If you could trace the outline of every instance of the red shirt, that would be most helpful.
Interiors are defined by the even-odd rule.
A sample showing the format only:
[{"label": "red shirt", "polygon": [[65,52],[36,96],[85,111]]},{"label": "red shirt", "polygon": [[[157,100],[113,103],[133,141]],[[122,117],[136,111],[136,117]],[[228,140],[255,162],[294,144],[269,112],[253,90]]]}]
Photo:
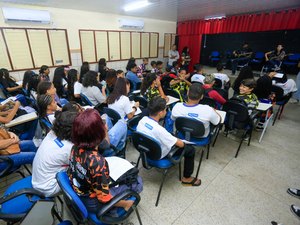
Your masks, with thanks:
[{"label": "red shirt", "polygon": [[[213,99],[218,103],[222,105],[226,103],[226,101],[216,90],[212,90],[208,92],[208,96]],[[211,87],[210,85],[206,84],[205,83],[202,87],[205,89],[210,89]]]}]

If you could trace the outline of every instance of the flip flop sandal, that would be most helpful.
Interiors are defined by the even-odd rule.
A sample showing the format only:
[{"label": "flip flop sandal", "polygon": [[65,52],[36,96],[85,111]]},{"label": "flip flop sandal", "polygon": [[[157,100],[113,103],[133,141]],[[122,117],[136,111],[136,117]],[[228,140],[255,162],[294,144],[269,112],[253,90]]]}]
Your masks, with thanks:
[{"label": "flip flop sandal", "polygon": [[185,182],[183,181],[181,182],[183,186],[200,186],[201,185],[201,179],[199,179],[200,182],[198,183],[197,184],[198,179],[196,178],[195,178],[190,182]]}]

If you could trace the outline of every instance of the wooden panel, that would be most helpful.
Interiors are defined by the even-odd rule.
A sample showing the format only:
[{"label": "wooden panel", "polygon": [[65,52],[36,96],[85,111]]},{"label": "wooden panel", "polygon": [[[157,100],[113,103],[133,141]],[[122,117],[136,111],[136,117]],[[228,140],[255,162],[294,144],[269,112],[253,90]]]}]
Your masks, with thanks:
[{"label": "wooden panel", "polygon": [[11,58],[13,66],[13,69],[17,70],[21,69],[34,68],[31,56],[30,50],[26,33],[25,29],[4,29],[4,34]]},{"label": "wooden panel", "polygon": [[97,54],[97,58],[96,61],[99,61],[100,58],[105,58],[107,61],[109,57],[108,54],[108,41],[107,32],[105,31],[95,31],[96,49]]},{"label": "wooden panel", "polygon": [[119,32],[108,32],[109,44],[109,59],[110,61],[115,60],[120,60],[120,41]]},{"label": "wooden panel", "polygon": [[158,33],[151,33],[150,36],[150,57],[155,58],[159,57],[158,56],[158,39],[159,41],[158,37],[159,39]]},{"label": "wooden panel", "polygon": [[171,47],[171,46],[175,44],[176,34],[171,34],[171,40],[170,49]]},{"label": "wooden panel", "polygon": [[28,34],[29,42],[31,47],[32,53],[34,59],[35,67],[40,67],[44,65],[52,66],[52,63],[51,54],[48,41],[47,32],[46,30],[27,30]]},{"label": "wooden panel", "polygon": [[141,53],[141,57],[144,58],[144,57],[147,58],[149,57],[149,51],[150,37],[149,33],[141,33],[141,48],[142,46]]},{"label": "wooden panel", "polygon": [[8,70],[12,70],[9,59],[5,43],[1,32],[0,33],[0,68],[6,68]]},{"label": "wooden panel", "polygon": [[167,58],[168,54],[168,53],[170,49],[171,41],[172,41],[171,38],[171,34],[164,34],[164,56],[166,56]]},{"label": "wooden panel", "polygon": [[131,35],[131,45],[132,57],[137,58],[141,58],[141,42],[140,33],[134,32],[132,32]]},{"label": "wooden panel", "polygon": [[81,48],[82,52],[82,61],[92,62],[96,62],[95,47],[94,32],[92,31],[80,31]]},{"label": "wooden panel", "polygon": [[67,41],[66,32],[65,30],[49,30],[49,35],[52,52],[53,56],[54,64],[55,66],[62,65],[68,65],[70,64],[69,53],[68,45]]},{"label": "wooden panel", "polygon": [[130,32],[120,32],[121,44],[121,59],[129,59],[131,56],[131,45],[130,36]]}]

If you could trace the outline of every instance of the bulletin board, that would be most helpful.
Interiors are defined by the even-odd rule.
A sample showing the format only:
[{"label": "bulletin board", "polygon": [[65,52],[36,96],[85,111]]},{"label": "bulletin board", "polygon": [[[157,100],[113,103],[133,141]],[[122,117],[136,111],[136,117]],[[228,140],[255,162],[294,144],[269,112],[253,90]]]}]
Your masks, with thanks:
[{"label": "bulletin board", "polygon": [[50,49],[50,47],[48,39],[47,31],[45,30],[27,30],[29,42],[34,60],[35,67],[40,67],[43,65],[53,65],[52,57]]},{"label": "bulletin board", "polygon": [[92,31],[82,31],[80,34],[82,40],[81,45],[81,49],[83,49],[82,54],[82,61],[92,62],[96,61],[96,55],[94,46],[95,46],[94,32]]},{"label": "bulletin board", "polygon": [[37,69],[44,65],[51,67],[59,65],[69,65],[71,64],[69,47],[67,35],[67,31],[64,29],[55,29],[27,28],[10,28],[4,27],[0,29],[0,64],[1,68],[6,68],[10,71],[15,71]]},{"label": "bulletin board", "polygon": [[125,60],[130,58],[131,56],[131,39],[130,32],[120,32],[121,46],[121,59],[125,59]]},{"label": "bulletin board", "polygon": [[100,58],[104,58],[107,59],[109,58],[108,43],[108,35],[106,31],[95,31],[95,35],[96,45],[95,44],[97,58],[96,61],[99,61]]},{"label": "bulletin board", "polygon": [[165,33],[164,36],[164,56],[167,57],[168,57],[169,49],[170,51],[171,47],[172,35],[167,33]]},{"label": "bulletin board", "polygon": [[4,41],[2,32],[0,32],[0,68],[5,68],[9,70],[12,70],[11,65],[9,58],[8,53],[5,42]]},{"label": "bulletin board", "polygon": [[91,30],[79,30],[79,34],[81,46],[81,50],[82,60],[90,63],[94,63],[98,62],[100,58],[104,58],[108,61],[112,61],[127,60],[132,57],[139,59],[143,57],[147,57],[158,58],[158,50],[159,34],[154,32],[144,32],[122,31]]},{"label": "bulletin board", "polygon": [[150,34],[148,33],[141,33],[141,57],[143,58],[147,58],[149,57],[150,47]]}]

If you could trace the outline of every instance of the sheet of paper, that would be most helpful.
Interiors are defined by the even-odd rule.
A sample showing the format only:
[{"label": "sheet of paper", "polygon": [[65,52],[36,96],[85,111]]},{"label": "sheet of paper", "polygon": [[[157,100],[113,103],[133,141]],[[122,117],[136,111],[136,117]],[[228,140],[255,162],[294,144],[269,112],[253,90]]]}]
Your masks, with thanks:
[{"label": "sheet of paper", "polygon": [[194,142],[192,142],[182,139],[183,142],[187,144],[196,145]]},{"label": "sheet of paper", "polygon": [[170,105],[174,103],[179,101],[180,99],[174,97],[167,95],[169,96],[167,96],[169,100],[168,99],[167,105]]},{"label": "sheet of paper", "polygon": [[226,116],[226,112],[225,111],[217,110],[216,111],[221,117],[221,123],[223,124]]},{"label": "sheet of paper", "polygon": [[82,61],[92,62],[96,62],[95,47],[94,36],[94,32],[92,31],[80,31],[80,35],[82,55],[83,58]]},{"label": "sheet of paper", "polygon": [[258,107],[255,109],[261,111],[265,111],[272,107],[272,104],[264,103],[259,103]]},{"label": "sheet of paper", "polygon": [[275,73],[277,74],[273,77],[280,78],[281,78],[285,75],[282,73]]},{"label": "sheet of paper", "polygon": [[129,170],[134,167],[130,162],[122,158],[114,156],[110,157],[107,157],[105,158],[107,162],[109,167],[110,177],[115,181],[125,173]]},{"label": "sheet of paper", "polygon": [[[138,106],[137,109],[137,110],[134,115],[138,115],[138,114],[142,113],[142,112]],[[131,101],[131,106],[134,107],[135,106],[135,102],[133,101]]]}]

